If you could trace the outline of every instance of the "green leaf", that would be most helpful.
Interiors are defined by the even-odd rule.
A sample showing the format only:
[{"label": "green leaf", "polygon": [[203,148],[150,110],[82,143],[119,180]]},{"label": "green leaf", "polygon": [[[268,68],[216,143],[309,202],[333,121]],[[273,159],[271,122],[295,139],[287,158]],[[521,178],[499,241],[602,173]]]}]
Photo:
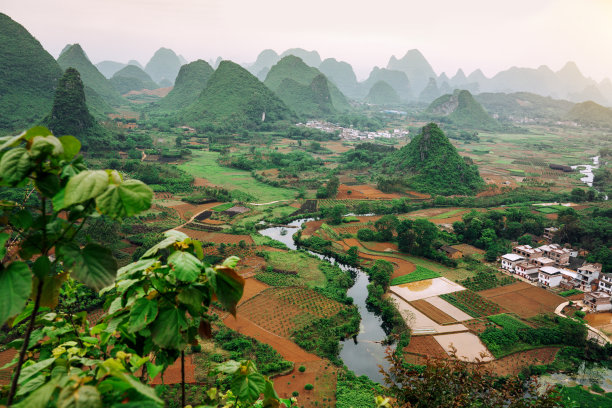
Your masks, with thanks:
[{"label": "green leaf", "polygon": [[236,314],[236,307],[243,294],[245,280],[232,269],[224,266],[215,267],[216,275],[216,288],[215,292],[220,303],[231,313],[235,316]]},{"label": "green leaf", "polygon": [[[60,290],[63,284],[67,279],[68,275],[65,273],[53,276],[47,276],[43,277],[43,285],[41,295],[40,306],[54,309],[58,305]],[[33,280],[32,289],[32,297],[36,297],[39,280],[39,278],[35,276]]]},{"label": "green leaf", "polygon": [[25,383],[29,379],[35,375],[39,373],[50,366],[55,362],[55,358],[52,357],[38,362],[23,368],[20,374],[19,379],[19,384]]},{"label": "green leaf", "polygon": [[168,264],[172,265],[172,269],[171,274],[175,276],[179,280],[185,282],[194,282],[199,277],[203,265],[200,260],[190,253],[188,252],[177,251],[168,256]]},{"label": "green leaf", "polygon": [[116,275],[117,267],[117,263],[110,250],[97,244],[89,243],[81,250],[75,260],[75,262],[69,270],[74,278],[86,285],[96,290],[99,290],[113,283]]},{"label": "green leaf", "polygon": [[57,386],[57,384],[53,381],[52,381],[39,388],[25,399],[16,404],[12,404],[12,408],[46,408],[48,405]]},{"label": "green leaf", "polygon": [[154,363],[148,362],[147,361],[146,366],[147,372],[152,381],[156,376],[163,371],[164,367],[163,365],[155,365]]},{"label": "green leaf", "polygon": [[32,225],[33,219],[31,211],[24,209],[14,213],[10,217],[10,222],[16,227],[22,229],[27,229]]},{"label": "green leaf", "polygon": [[23,262],[12,262],[8,267],[0,272],[0,326],[4,324],[9,318],[18,314],[22,311],[31,293],[32,279],[32,275],[27,265]]},{"label": "green leaf", "polygon": [[35,180],[35,184],[38,189],[45,197],[49,198],[53,198],[61,189],[60,181],[57,175],[49,173],[43,175]]},{"label": "green leaf", "polygon": [[143,271],[149,268],[159,261],[156,259],[143,259],[129,264],[119,269],[117,273],[117,279],[123,279],[131,277],[132,273]]},{"label": "green leaf", "polygon": [[0,142],[2,143],[0,146],[0,151],[11,146],[17,146],[18,143],[25,138],[26,134],[26,132],[22,132],[21,134],[13,136],[8,136],[0,138]]},{"label": "green leaf", "polygon": [[81,144],[79,140],[73,136],[68,135],[64,136],[61,136],[59,139],[63,147],[64,151],[62,158],[67,161],[72,160],[72,158],[78,154],[81,148]]},{"label": "green leaf", "polygon": [[139,381],[131,376],[121,373],[113,373],[114,376],[122,379],[128,383],[134,390],[143,396],[148,398],[163,406],[164,402],[158,398],[153,388],[147,386],[143,384]]},{"label": "green leaf", "polygon": [[88,385],[82,385],[75,388],[71,387],[65,387],[59,394],[57,405],[58,408],[102,408],[103,406],[101,399],[101,395],[95,387]]},{"label": "green leaf", "polygon": [[236,256],[231,256],[224,260],[223,264],[221,265],[229,268],[235,268],[237,264],[240,259]]},{"label": "green leaf", "polygon": [[261,374],[257,372],[253,372],[245,375],[236,375],[232,378],[231,385],[231,390],[240,400],[248,403],[252,403],[258,399],[261,393],[263,393],[265,389],[265,377]]},{"label": "green leaf", "polygon": [[96,198],[96,204],[100,212],[113,218],[121,218],[130,217],[150,208],[153,195],[152,190],[139,180],[129,180],[117,185],[111,185],[103,194]]},{"label": "green leaf", "polygon": [[64,154],[62,143],[54,136],[51,135],[47,136],[35,136],[28,144],[31,157],[36,159],[42,156],[50,154],[54,156],[58,156]]},{"label": "green leaf", "polygon": [[109,175],[103,170],[88,170],[80,173],[70,179],[66,186],[66,190],[64,200],[64,206],[67,207],[74,204],[80,203],[99,196],[106,190],[109,184]]},{"label": "green leaf", "polygon": [[41,386],[46,382],[46,376],[42,375],[35,377],[29,381],[19,386],[16,396],[26,395],[32,392]]},{"label": "green leaf", "polygon": [[20,182],[29,174],[31,167],[31,161],[30,156],[25,148],[15,148],[8,151],[1,157],[0,164],[0,174],[5,182],[12,184],[16,184]]},{"label": "green leaf", "polygon": [[215,369],[219,372],[227,374],[233,374],[238,371],[241,365],[241,363],[237,361],[231,360],[229,360],[216,366]]},{"label": "green leaf", "polygon": [[43,279],[49,275],[51,268],[51,262],[47,256],[41,256],[35,260],[32,266],[32,271],[36,277]]},{"label": "green leaf", "polygon": [[203,295],[202,291],[192,287],[188,287],[180,291],[176,299],[181,303],[186,305],[190,314],[195,317],[201,314],[203,309],[202,305],[203,299]]},{"label": "green leaf", "polygon": [[6,253],[6,248],[5,246],[8,241],[10,237],[11,236],[7,233],[0,233],[0,261],[3,259]]},{"label": "green leaf", "polygon": [[182,328],[184,328],[186,324],[184,313],[175,308],[160,310],[159,315],[151,325],[152,342],[163,348],[181,350],[185,343],[183,337],[180,332]]},{"label": "green leaf", "polygon": [[141,330],[155,320],[158,312],[157,302],[152,301],[145,298],[139,298],[134,304],[131,310],[128,325],[128,332],[133,333]]},{"label": "green leaf", "polygon": [[52,197],[52,201],[53,207],[55,212],[59,212],[61,210],[65,208],[64,199],[65,201],[65,188],[61,188],[57,193],[56,195]]},{"label": "green leaf", "polygon": [[159,250],[167,248],[177,242],[181,242],[189,238],[186,234],[176,230],[169,230],[163,234],[167,237],[161,241],[145,252],[141,259],[145,258],[149,258],[157,254]]}]

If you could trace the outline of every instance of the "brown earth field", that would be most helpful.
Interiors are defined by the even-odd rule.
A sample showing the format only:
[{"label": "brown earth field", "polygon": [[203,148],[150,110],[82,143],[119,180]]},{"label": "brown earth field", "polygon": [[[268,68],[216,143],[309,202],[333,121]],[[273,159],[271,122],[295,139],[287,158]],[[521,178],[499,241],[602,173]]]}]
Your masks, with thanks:
[{"label": "brown earth field", "polygon": [[418,310],[437,323],[442,325],[447,324],[457,323],[457,320],[450,316],[446,313],[425,300],[422,299],[408,302]]},{"label": "brown earth field", "polygon": [[306,227],[304,229],[302,233],[302,237],[309,237],[311,236],[320,228],[324,221],[322,220],[318,220],[320,221],[312,221],[305,223]]},{"label": "brown earth field", "polygon": [[253,278],[245,279],[245,285],[243,291],[243,295],[240,300],[238,304],[239,306],[245,302],[258,294],[268,288],[271,287]]},{"label": "brown earth field", "polygon": [[[389,256],[379,255],[374,255],[359,251],[359,258],[366,260],[385,260],[392,263],[394,266],[394,272],[391,277],[391,279],[411,273],[416,270],[416,265],[411,262],[402,259]],[[340,241],[335,241],[335,243],[341,246],[344,251],[347,251],[352,246],[357,246],[358,248],[363,248],[361,241],[354,238],[350,238]]]},{"label": "brown earth field", "polygon": [[567,300],[547,290],[533,286],[525,282],[517,282],[512,284],[496,288],[478,292],[479,295],[498,304],[503,308],[524,318],[532,317],[542,313],[554,313],[555,308],[560,304]]},{"label": "brown earth field", "polygon": [[[291,398],[293,392],[296,391],[300,394],[297,398],[300,407],[331,407],[335,406],[335,396],[337,377],[337,368],[326,360],[318,359],[320,360],[296,363],[292,372],[285,375],[273,378],[275,389],[281,398]],[[312,390],[305,390],[305,384],[311,384],[314,386]],[[303,373],[298,370],[299,366],[304,366],[306,369]]]},{"label": "brown earth field", "polygon": [[[434,358],[446,358],[449,356],[439,343],[435,340],[433,336],[429,335],[425,335],[423,336],[415,336],[411,337],[410,342],[408,346],[403,349],[406,353],[422,355],[423,356],[428,356]],[[407,362],[411,363],[410,358],[413,356],[405,355]]]},{"label": "brown earth field", "polygon": [[482,255],[486,252],[484,250],[480,249],[468,244],[458,244],[456,245],[452,245],[452,247],[461,251],[464,256],[467,255],[472,255],[477,254]]},{"label": "brown earth field", "polygon": [[170,205],[166,206],[175,210],[179,213],[179,215],[183,220],[188,221],[193,217],[202,212],[210,209],[223,203],[219,202],[214,202],[210,203],[196,205],[189,203],[184,203],[176,205]]},{"label": "brown earth field", "polygon": [[[382,199],[391,199],[403,197],[399,194],[393,193],[384,193],[372,186],[368,185],[359,185],[349,186],[341,184],[338,189],[336,199],[352,199],[359,200]],[[348,191],[352,191],[349,195]]]},{"label": "brown earth field", "polygon": [[190,237],[206,242],[212,242],[216,244],[224,243],[227,244],[237,244],[241,241],[243,241],[248,245],[255,243],[249,235],[237,235],[212,232],[195,230],[184,227],[176,229],[186,234]]},{"label": "brown earth field", "polygon": [[[240,259],[237,265],[236,270],[242,277],[246,278],[251,276],[259,272],[266,267],[266,260],[258,256],[247,256]],[[248,278],[247,282],[250,280]]]}]

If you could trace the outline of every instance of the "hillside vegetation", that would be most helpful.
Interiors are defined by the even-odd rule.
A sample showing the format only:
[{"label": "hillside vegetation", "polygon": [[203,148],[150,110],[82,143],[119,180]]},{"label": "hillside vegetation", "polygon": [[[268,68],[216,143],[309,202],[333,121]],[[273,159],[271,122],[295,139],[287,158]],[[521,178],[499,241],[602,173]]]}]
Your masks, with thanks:
[{"label": "hillside vegetation", "polygon": [[490,130],[494,130],[499,128],[498,122],[490,116],[478,102],[474,98],[470,92],[466,90],[457,90],[452,94],[443,95],[432,102],[427,109],[426,113],[446,118],[455,125],[464,128]]},{"label": "hillside vegetation", "polygon": [[118,106],[125,102],[125,101],[119,94],[111,84],[98,70],[90,61],[79,44],[73,44],[66,49],[60,56],[57,61],[60,66],[65,70],[71,67],[78,70],[85,87],[85,94],[91,107],[98,111],[109,112],[109,107],[98,104],[98,96],[102,98],[106,103],[114,106]]},{"label": "hillside vegetation", "polygon": [[179,116],[188,123],[212,124],[219,127],[230,128],[254,128],[264,123],[273,123],[277,121],[292,118],[292,113],[282,101],[269,89],[254,76],[239,65],[230,61],[222,61],[217,69],[210,78],[206,87],[195,102],[180,112]]},{"label": "hillside vegetation", "polygon": [[[288,55],[280,60],[277,64],[272,67],[263,83],[280,96],[283,101],[291,108],[300,114],[312,116],[333,111],[342,111],[347,110],[349,106],[346,98],[335,85],[328,80],[318,69],[306,65],[299,57]],[[293,80],[295,84],[291,84],[291,88],[299,93],[295,95],[283,88],[286,79]],[[318,111],[313,109],[317,106],[321,107]],[[297,88],[296,84],[302,86]]]},{"label": "hillside vegetation", "polygon": [[422,128],[421,132],[412,139],[410,143],[381,161],[378,165],[384,173],[394,176],[399,175],[406,175],[405,183],[415,190],[432,194],[451,195],[455,194],[472,195],[485,185],[476,165],[469,164],[458,154],[456,149],[438,126],[432,122]]},{"label": "hillside vegetation", "polygon": [[378,81],[373,85],[368,94],[365,100],[370,103],[375,104],[381,105],[390,104],[396,104],[400,103],[400,98],[396,91],[385,81]]},{"label": "hillside vegetation", "polygon": [[123,68],[114,74],[110,81],[110,82],[116,90],[122,94],[128,93],[133,90],[138,90],[147,89],[151,90],[159,88],[159,85],[155,83],[149,75],[140,68],[134,65],[128,65]]},{"label": "hillside vegetation", "polygon": [[107,150],[112,147],[109,132],[100,126],[89,112],[87,107],[83,84],[78,71],[73,68],[69,68],[60,79],[55,94],[53,105],[51,112],[43,121],[46,126],[56,135],[71,135],[79,138],[85,150]]},{"label": "hillside vegetation", "polygon": [[23,130],[49,113],[52,106],[54,91],[58,80],[62,74],[62,70],[55,60],[25,28],[4,14],[0,13],[0,134],[15,131]]},{"label": "hillside vegetation", "polygon": [[174,87],[170,93],[160,101],[158,106],[160,110],[169,111],[179,110],[188,106],[195,102],[206,86],[214,71],[210,64],[202,60],[197,60],[181,67],[176,80]]},{"label": "hillside vegetation", "polygon": [[581,103],[577,104],[569,111],[565,117],[566,120],[574,121],[585,126],[604,127],[612,127],[612,109],[600,105],[591,101]]}]

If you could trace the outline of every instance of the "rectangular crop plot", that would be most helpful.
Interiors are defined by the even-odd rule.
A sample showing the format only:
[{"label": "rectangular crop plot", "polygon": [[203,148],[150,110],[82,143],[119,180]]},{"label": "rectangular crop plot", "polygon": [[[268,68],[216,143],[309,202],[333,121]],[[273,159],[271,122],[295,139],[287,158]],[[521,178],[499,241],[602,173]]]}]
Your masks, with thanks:
[{"label": "rectangular crop plot", "polygon": [[397,285],[429,279],[437,278],[441,276],[441,275],[433,271],[421,266],[417,266],[415,271],[411,273],[401,276],[395,278],[391,281],[390,285]]},{"label": "rectangular crop plot", "polygon": [[481,296],[490,300],[496,303],[508,311],[524,318],[532,317],[542,313],[547,314],[554,313],[556,307],[567,300],[564,298],[544,289],[529,284],[524,282],[518,282],[510,285],[500,287],[479,292]]},{"label": "rectangular crop plot", "polygon": [[407,302],[453,292],[465,290],[465,288],[458,284],[453,282],[448,279],[440,276],[439,278],[429,279],[392,286],[390,287],[390,291],[398,296]]},{"label": "rectangular crop plot", "polygon": [[503,313],[502,314],[494,315],[487,317],[489,320],[505,329],[512,330],[526,329],[531,327],[526,324],[520,320],[511,315]]},{"label": "rectangular crop plot", "polygon": [[440,295],[440,297],[458,308],[473,317],[480,317],[500,313],[501,309],[500,306],[482,297],[478,294],[469,290],[465,290],[462,291]]},{"label": "rectangular crop plot", "polygon": [[436,307],[430,303],[423,299],[410,302],[411,305],[431,319],[437,323],[442,325],[447,324],[456,323],[457,321],[452,317]]}]

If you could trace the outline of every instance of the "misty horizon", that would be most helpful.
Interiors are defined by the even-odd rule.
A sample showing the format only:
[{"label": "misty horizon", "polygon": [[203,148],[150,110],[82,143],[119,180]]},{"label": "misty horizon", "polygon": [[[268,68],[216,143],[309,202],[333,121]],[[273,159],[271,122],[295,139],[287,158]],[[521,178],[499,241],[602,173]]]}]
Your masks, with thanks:
[{"label": "misty horizon", "polygon": [[333,58],[351,64],[359,80],[365,80],[374,66],[385,67],[392,55],[400,59],[409,49],[419,49],[438,75],[443,73],[452,78],[460,68],[467,75],[479,68],[489,79],[501,71],[514,67],[538,68],[544,64],[557,73],[569,60],[575,62],[583,74],[598,82],[612,75],[612,56],[598,51],[597,46],[612,36],[604,23],[611,16],[612,6],[604,1],[595,0],[578,5],[569,1],[544,1],[533,4],[523,1],[495,5],[494,10],[487,1],[472,0],[460,5],[441,1],[427,5],[398,3],[385,0],[375,8],[362,8],[358,3],[338,2],[323,5],[315,1],[306,9],[270,0],[256,3],[182,0],[173,5],[159,0],[138,0],[129,2],[90,0],[85,3],[68,0],[55,4],[30,0],[7,0],[1,10],[28,29],[53,56],[57,57],[66,44],[80,43],[94,64],[106,60],[125,63],[134,59],[144,65],[159,47],[169,48],[189,61],[200,59],[215,60],[220,57],[242,64],[252,63],[263,49],[273,49],[279,54],[290,47],[318,51],[322,59]]}]

